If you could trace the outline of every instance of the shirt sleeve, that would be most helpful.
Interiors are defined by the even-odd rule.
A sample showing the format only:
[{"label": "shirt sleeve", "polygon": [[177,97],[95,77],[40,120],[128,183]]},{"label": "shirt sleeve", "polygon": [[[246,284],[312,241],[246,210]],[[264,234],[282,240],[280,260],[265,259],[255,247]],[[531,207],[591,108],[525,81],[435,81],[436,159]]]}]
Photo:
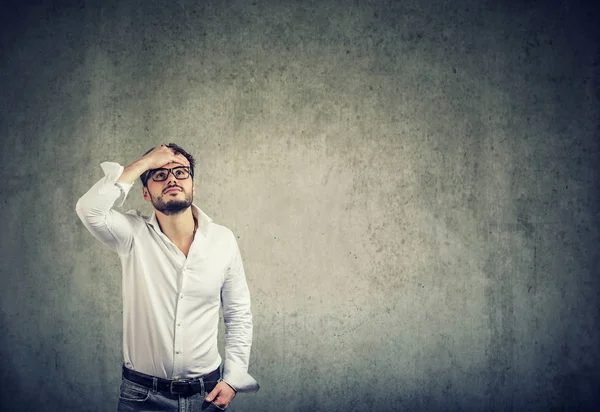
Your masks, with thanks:
[{"label": "shirt sleeve", "polygon": [[93,187],[79,199],[76,205],[76,212],[84,225],[94,237],[111,249],[121,254],[127,253],[130,249],[133,237],[133,229],[129,220],[124,214],[113,209],[115,207],[121,206],[133,184],[124,184],[116,182],[125,168],[116,162],[102,162],[101,166],[105,174]]},{"label": "shirt sleeve", "polygon": [[252,339],[253,327],[250,296],[239,249],[237,242],[232,233],[232,256],[221,294],[225,327],[225,349],[226,353],[223,370],[223,380],[238,392],[255,392],[259,390],[259,386],[256,380],[248,374],[248,368]]}]

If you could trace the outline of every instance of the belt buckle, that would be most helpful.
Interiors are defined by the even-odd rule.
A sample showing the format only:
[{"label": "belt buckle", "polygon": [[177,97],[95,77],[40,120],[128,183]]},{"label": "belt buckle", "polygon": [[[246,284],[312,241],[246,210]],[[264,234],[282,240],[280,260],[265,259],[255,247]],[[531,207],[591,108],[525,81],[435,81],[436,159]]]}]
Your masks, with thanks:
[{"label": "belt buckle", "polygon": [[175,380],[172,380],[170,384],[170,393],[173,394],[185,394],[189,391],[190,387],[191,380],[187,379],[179,379]]}]

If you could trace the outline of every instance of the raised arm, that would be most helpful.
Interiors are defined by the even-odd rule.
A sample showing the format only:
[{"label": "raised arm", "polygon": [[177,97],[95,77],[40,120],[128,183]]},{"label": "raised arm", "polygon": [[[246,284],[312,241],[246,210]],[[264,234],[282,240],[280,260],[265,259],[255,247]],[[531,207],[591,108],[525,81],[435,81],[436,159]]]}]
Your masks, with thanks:
[{"label": "raised arm", "polygon": [[185,165],[189,165],[187,159],[180,154],[175,154],[174,149],[164,146],[159,146],[125,168],[119,164],[111,162],[101,163],[105,176],[99,181],[79,199],[76,205],[76,212],[83,223],[93,236],[110,248],[120,253],[125,253],[130,249],[133,235],[131,224],[126,215],[113,209],[122,205],[128,193],[136,179],[148,170],[161,167],[168,163],[175,162]]}]

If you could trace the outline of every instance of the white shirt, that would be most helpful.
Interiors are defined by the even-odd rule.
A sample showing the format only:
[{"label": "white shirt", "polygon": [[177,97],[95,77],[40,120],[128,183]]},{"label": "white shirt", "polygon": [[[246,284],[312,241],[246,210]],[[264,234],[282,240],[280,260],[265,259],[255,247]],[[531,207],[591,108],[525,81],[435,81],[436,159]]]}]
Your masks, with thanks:
[{"label": "white shirt", "polygon": [[123,321],[123,350],[125,367],[144,373],[168,379],[200,377],[218,368],[222,361],[217,344],[219,310],[222,303],[225,326],[225,361],[223,367],[223,380],[240,392],[258,391],[258,383],[247,373],[252,340],[253,327],[249,293],[239,249],[234,235],[229,229],[215,223],[196,206],[192,204],[192,211],[198,222],[198,228],[187,257],[161,230],[154,212],[149,218],[136,211],[120,212],[112,208],[122,205],[133,184],[115,183],[125,169],[120,164],[105,161],[101,165],[106,175],[77,201],[76,211],[86,228],[99,240],[119,255],[122,265]]}]

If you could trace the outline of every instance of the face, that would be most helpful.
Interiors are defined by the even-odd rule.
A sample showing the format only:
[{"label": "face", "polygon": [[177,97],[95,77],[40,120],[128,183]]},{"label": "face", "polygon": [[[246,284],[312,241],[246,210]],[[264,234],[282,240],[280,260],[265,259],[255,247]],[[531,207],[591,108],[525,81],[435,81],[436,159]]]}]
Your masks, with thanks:
[{"label": "face", "polygon": [[[144,199],[152,203],[155,209],[166,215],[173,215],[181,213],[191,206],[195,192],[193,185],[193,181],[191,176],[186,179],[180,180],[175,177],[173,173],[169,173],[167,179],[163,181],[157,182],[149,178],[146,185],[143,189],[143,193]],[[170,163],[162,167],[167,169],[182,166],[180,163]]]}]

